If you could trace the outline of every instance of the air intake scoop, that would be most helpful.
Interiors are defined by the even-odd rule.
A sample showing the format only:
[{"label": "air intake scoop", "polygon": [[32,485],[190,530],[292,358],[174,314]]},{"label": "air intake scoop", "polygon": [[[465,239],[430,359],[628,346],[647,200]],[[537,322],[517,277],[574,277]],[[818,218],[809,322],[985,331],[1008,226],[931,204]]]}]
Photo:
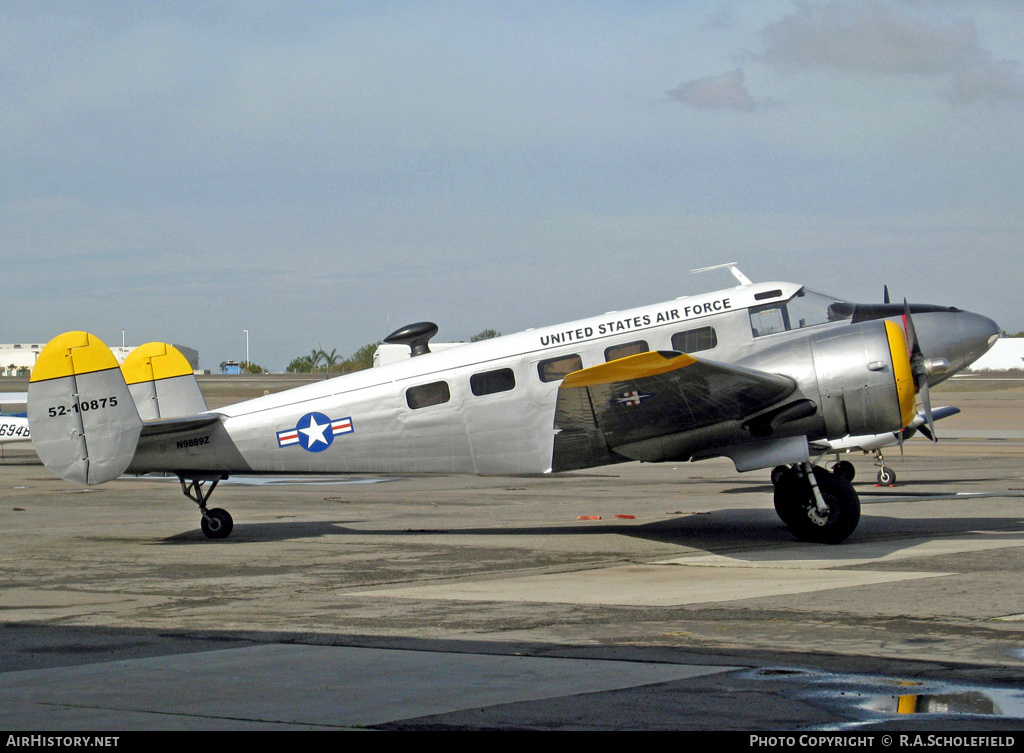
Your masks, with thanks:
[{"label": "air intake scoop", "polygon": [[384,343],[408,345],[411,349],[411,356],[414,357],[431,352],[428,344],[430,339],[438,333],[438,326],[432,322],[417,322],[400,328],[384,338]]}]

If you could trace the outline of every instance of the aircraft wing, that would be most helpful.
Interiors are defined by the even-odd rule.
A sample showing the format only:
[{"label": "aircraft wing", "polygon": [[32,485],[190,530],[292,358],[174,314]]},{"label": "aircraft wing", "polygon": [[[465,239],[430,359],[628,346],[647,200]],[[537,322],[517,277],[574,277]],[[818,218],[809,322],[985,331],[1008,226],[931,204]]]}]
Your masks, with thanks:
[{"label": "aircraft wing", "polygon": [[631,459],[658,461],[680,457],[684,447],[734,443],[751,434],[741,428],[744,420],[778,403],[794,392],[797,384],[790,377],[704,360],[673,351],[656,351],[630,356],[569,374],[561,384],[556,406],[555,421],[556,434],[553,470],[560,471]]}]

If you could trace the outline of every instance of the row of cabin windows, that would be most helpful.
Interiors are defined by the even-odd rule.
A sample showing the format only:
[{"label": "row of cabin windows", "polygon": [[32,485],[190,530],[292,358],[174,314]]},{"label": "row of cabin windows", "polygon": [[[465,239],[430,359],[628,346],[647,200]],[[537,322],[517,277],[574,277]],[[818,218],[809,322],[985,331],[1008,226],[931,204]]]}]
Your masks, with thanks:
[{"label": "row of cabin windows", "polygon": [[[470,387],[473,396],[482,396],[513,390],[516,385],[514,373],[509,367],[475,374],[470,377]],[[406,392],[407,404],[412,410],[447,403],[451,397],[449,385],[445,380],[408,388]],[[672,350],[688,353],[712,349],[718,345],[717,335],[713,327],[703,327],[697,329],[676,333],[672,338]],[[547,383],[561,380],[570,373],[583,369],[582,357],[577,354],[568,354],[538,362],[538,373],[541,381]],[[650,347],[644,339],[610,347],[605,350],[605,360],[610,361],[649,351]]]},{"label": "row of cabin windows", "polygon": [[[497,370],[475,374],[470,377],[470,386],[472,394],[476,396],[482,396],[507,391],[514,389],[516,383],[513,371],[509,367]],[[406,390],[407,405],[412,409],[417,409],[445,403],[451,399],[450,387],[444,380],[432,383],[412,387]]]},{"label": "row of cabin windows", "polygon": [[[673,334],[671,341],[673,350],[684,353],[692,353],[716,348],[718,343],[716,330],[709,326]],[[605,350],[605,360],[610,361],[641,353],[647,352],[651,349],[645,339],[610,347]]]}]

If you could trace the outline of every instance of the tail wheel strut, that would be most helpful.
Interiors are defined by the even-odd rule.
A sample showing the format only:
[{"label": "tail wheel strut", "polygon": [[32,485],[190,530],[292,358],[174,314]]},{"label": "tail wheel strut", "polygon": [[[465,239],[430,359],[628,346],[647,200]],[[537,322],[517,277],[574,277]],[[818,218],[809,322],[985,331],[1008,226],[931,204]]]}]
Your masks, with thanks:
[{"label": "tail wheel strut", "polygon": [[[184,495],[197,504],[202,515],[201,528],[204,534],[210,539],[223,539],[229,536],[233,528],[233,519],[227,511],[220,508],[209,509],[206,504],[221,479],[227,478],[227,474],[199,474],[187,477],[183,474],[177,474]],[[204,488],[205,483],[209,483],[209,488]]]}]

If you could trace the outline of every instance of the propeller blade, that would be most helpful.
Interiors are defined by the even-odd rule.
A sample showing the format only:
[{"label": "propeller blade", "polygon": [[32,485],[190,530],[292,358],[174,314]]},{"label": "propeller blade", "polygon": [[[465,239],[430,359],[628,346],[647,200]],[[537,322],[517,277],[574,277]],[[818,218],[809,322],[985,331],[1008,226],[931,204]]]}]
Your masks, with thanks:
[{"label": "propeller blade", "polygon": [[926,373],[921,381],[919,392],[925,412],[926,418],[926,423],[921,426],[922,433],[934,442],[938,442],[935,432],[934,422],[930,400],[927,375]]},{"label": "propeller blade", "polygon": [[[910,353],[910,362],[913,379],[924,408],[926,420],[921,429],[933,442],[937,441],[935,431],[929,391],[929,379],[928,368],[917,337],[909,305],[906,299],[904,299],[904,319]],[[928,429],[927,433],[923,430]]]},{"label": "propeller blade", "polygon": [[884,302],[885,304],[889,304],[891,302],[890,299],[889,291],[887,285],[884,285]]},{"label": "propeller blade", "polygon": [[905,297],[904,302],[904,324],[907,335],[908,343],[913,366],[913,358],[916,356],[921,356],[921,352],[919,343],[917,339],[916,332],[907,299]]}]

